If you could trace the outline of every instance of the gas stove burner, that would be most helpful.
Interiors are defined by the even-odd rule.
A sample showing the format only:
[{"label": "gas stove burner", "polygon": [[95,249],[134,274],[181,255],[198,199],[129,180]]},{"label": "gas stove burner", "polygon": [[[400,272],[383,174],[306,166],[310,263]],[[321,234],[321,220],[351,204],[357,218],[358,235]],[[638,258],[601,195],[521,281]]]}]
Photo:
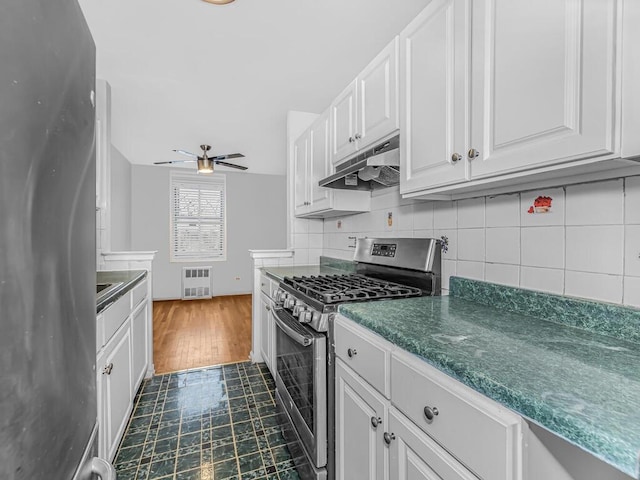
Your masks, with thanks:
[{"label": "gas stove burner", "polygon": [[295,290],[327,305],[337,303],[363,301],[382,299],[401,298],[421,295],[422,293],[420,289],[382,280],[372,278],[361,275],[353,274],[351,275],[333,275],[301,277],[285,277],[284,282]]}]

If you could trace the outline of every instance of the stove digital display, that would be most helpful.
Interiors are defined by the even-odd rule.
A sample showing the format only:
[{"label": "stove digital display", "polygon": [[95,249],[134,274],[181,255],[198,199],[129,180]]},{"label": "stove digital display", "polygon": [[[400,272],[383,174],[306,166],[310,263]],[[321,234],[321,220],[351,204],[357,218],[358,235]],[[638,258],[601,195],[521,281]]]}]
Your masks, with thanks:
[{"label": "stove digital display", "polygon": [[395,257],[396,249],[398,244],[384,244],[374,243],[372,249],[371,256],[376,256]]}]

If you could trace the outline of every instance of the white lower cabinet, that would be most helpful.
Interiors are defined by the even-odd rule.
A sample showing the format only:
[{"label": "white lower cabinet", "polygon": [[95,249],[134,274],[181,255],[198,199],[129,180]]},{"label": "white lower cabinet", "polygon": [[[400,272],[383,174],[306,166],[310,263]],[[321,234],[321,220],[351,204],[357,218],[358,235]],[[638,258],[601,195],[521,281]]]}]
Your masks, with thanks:
[{"label": "white lower cabinet", "polygon": [[390,469],[389,480],[477,480],[478,478],[458,462],[435,442],[432,438],[422,432],[410,421],[394,408],[390,408],[388,430],[392,433],[387,433],[389,442]]},{"label": "white lower cabinet", "polygon": [[387,422],[389,403],[382,395],[375,390],[338,359],[336,363],[336,478],[340,480],[353,480],[357,479],[380,480],[386,478],[384,474],[388,464],[388,449],[384,447],[383,438],[384,429]]},{"label": "white lower cabinet", "polygon": [[100,431],[99,455],[111,461],[114,457],[132,408],[132,376],[131,371],[132,361],[131,338],[131,326],[128,318],[117,332],[104,347],[97,357],[97,374],[98,400]]},{"label": "white lower cabinet", "polygon": [[[341,480],[371,480],[375,479],[404,480],[434,479],[455,480],[523,480],[523,454],[526,425],[521,417],[451,378],[414,356],[338,314],[335,321],[336,369],[336,479]],[[380,375],[372,375],[371,365],[375,366]]]},{"label": "white lower cabinet", "polygon": [[112,461],[119,445],[133,407],[133,398],[147,372],[149,361],[148,352],[151,340],[151,328],[149,320],[149,306],[147,288],[147,281],[143,280],[133,290],[126,293],[97,316],[96,370],[97,380],[97,400],[99,431],[98,451],[100,457]]},{"label": "white lower cabinet", "polygon": [[261,333],[261,346],[260,344],[262,358],[266,364],[270,372],[274,375],[275,371],[274,359],[275,353],[275,324],[272,311],[272,301],[268,296],[261,292],[261,297],[260,301],[261,307],[260,311]]}]

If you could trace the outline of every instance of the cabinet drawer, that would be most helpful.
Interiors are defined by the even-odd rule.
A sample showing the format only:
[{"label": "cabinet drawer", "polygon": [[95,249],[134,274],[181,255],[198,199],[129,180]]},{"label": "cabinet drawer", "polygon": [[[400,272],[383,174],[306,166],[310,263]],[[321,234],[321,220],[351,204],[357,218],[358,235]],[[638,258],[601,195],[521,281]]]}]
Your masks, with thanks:
[{"label": "cabinet drawer", "polygon": [[335,337],[335,354],[371,385],[388,398],[390,385],[389,378],[389,358],[392,347],[390,343],[365,329],[337,315],[334,327]]},{"label": "cabinet drawer", "polygon": [[105,342],[108,342],[109,340],[127,318],[131,311],[130,304],[131,306],[131,292],[128,292],[121,297],[113,304],[103,311],[103,323],[104,333],[103,337]]},{"label": "cabinet drawer", "polygon": [[265,294],[270,297],[272,296],[271,287],[271,281],[267,276],[266,274],[261,274],[260,283],[261,287],[261,291]]},{"label": "cabinet drawer", "polygon": [[[404,352],[394,352],[391,359],[391,402],[413,422],[480,477],[486,480],[510,480],[522,478],[522,426],[520,417],[428,365],[416,357]],[[427,406],[431,411],[425,410]]]},{"label": "cabinet drawer", "polygon": [[147,293],[147,280],[145,279],[140,283],[133,288],[132,293],[132,299],[131,310],[135,309],[138,304],[146,297]]}]

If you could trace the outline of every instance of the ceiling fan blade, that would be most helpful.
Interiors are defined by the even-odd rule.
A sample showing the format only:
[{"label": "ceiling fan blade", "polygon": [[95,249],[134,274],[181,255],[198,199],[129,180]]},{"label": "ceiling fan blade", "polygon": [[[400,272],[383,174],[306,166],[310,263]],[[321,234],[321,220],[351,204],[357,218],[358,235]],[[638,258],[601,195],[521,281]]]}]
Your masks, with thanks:
[{"label": "ceiling fan blade", "polygon": [[215,160],[215,164],[220,165],[242,170],[246,170],[249,168],[247,167],[225,162],[220,160]]},{"label": "ceiling fan blade", "polygon": [[246,157],[242,154],[238,153],[232,153],[234,154],[219,155],[214,157],[210,157],[211,159],[216,160],[223,160],[235,158],[241,158]]},{"label": "ceiling fan blade", "polygon": [[155,162],[153,163],[157,165],[164,164],[185,163],[192,163],[197,161],[195,160],[177,160],[173,161],[169,161]]},{"label": "ceiling fan blade", "polygon": [[178,149],[174,149],[173,151],[180,154],[196,158],[199,157],[193,153]]}]

